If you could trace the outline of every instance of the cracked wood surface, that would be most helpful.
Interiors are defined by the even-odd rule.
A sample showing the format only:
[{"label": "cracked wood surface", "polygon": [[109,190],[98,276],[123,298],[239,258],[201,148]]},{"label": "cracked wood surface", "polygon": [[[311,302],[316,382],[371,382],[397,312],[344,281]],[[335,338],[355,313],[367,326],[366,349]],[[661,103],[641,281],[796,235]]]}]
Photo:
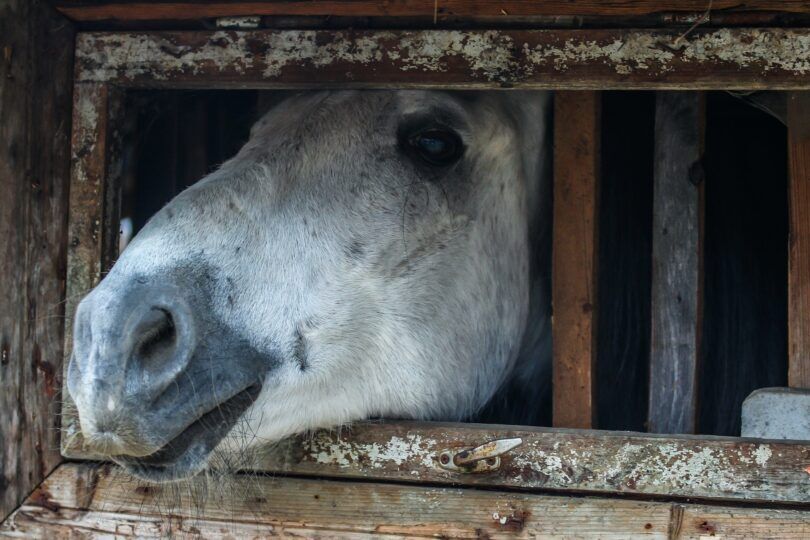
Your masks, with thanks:
[{"label": "cracked wood surface", "polygon": [[61,387],[65,261],[65,232],[68,184],[70,97],[74,33],[70,24],[39,0],[1,0],[0,5],[0,183],[2,187],[0,198],[0,520],[10,513],[59,462],[58,397]]},{"label": "cracked wood surface", "polygon": [[743,537],[798,539],[810,536],[810,511],[724,507],[703,505],[596,498],[577,498],[477,490],[240,475],[222,479],[201,477],[182,484],[152,485],[133,480],[113,466],[69,463],[58,468],[0,528],[0,538],[127,537],[247,537],[282,536],[378,538],[383,537],[518,538],[571,536],[608,538],[649,537],[656,538]]}]

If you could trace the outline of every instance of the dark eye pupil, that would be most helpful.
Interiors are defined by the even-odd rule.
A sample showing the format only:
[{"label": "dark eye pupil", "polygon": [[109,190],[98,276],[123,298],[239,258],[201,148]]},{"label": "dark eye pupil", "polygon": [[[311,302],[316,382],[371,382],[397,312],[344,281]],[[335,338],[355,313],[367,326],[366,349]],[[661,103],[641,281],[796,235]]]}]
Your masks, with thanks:
[{"label": "dark eye pupil", "polygon": [[423,136],[418,138],[418,146],[424,151],[431,154],[438,155],[443,154],[449,146],[447,142],[439,138],[428,136]]},{"label": "dark eye pupil", "polygon": [[426,162],[431,165],[438,166],[447,166],[457,161],[463,153],[463,145],[458,135],[451,130],[441,129],[429,129],[418,133],[409,138],[408,142],[412,149]]},{"label": "dark eye pupil", "polygon": [[398,130],[397,137],[400,149],[404,155],[422,165],[427,165],[435,167],[447,167],[459,161],[465,150],[462,138],[452,129],[439,125],[435,125],[416,130],[406,124]]}]

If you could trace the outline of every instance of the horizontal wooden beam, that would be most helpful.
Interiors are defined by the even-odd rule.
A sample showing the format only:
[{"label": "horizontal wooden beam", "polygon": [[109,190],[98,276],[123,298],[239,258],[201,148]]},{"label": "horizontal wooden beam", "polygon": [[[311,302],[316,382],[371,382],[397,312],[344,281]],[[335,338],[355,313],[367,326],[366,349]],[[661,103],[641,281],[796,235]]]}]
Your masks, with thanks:
[{"label": "horizontal wooden beam", "polygon": [[[810,503],[810,445],[711,437],[663,436],[616,432],[530,428],[468,424],[402,423],[363,423],[337,434],[323,431],[309,437],[288,441],[252,465],[263,470],[317,475],[398,480],[602,494],[626,494],[743,501]],[[462,474],[449,472],[439,466],[437,459],[443,450],[474,447],[494,439],[522,437],[523,444],[502,457],[501,467],[492,474]]]},{"label": "horizontal wooden beam", "polygon": [[327,87],[436,88],[480,89],[510,87],[546,89],[758,89],[810,89],[810,29],[770,29],[698,30],[683,36],[682,31],[656,30],[350,31],[263,30],[243,32],[222,31],[81,33],[77,43],[78,81],[142,87],[273,88]]},{"label": "horizontal wooden beam", "polygon": [[240,476],[213,479],[199,478],[184,484],[147,485],[131,479],[114,467],[72,463],[63,465],[0,527],[0,537],[57,538],[79,536],[83,538],[131,537],[256,537],[275,536],[318,537],[385,537],[522,538],[571,536],[625,538],[651,535],[658,538],[737,537],[802,538],[810,537],[810,511],[717,507],[703,505],[592,498],[570,498],[490,491],[287,478]]},{"label": "horizontal wooden beam", "polygon": [[481,18],[593,16],[632,16],[671,12],[704,13],[710,5],[712,12],[761,12],[765,11],[799,13],[810,13],[810,4],[802,0],[761,0],[743,3],[738,0],[715,0],[710,4],[703,0],[636,0],[617,2],[613,0],[589,0],[573,2],[569,0],[509,0],[505,1],[483,0],[397,0],[384,2],[367,0],[293,0],[276,1],[246,0],[232,2],[205,0],[110,1],[66,0],[53,0],[57,9],[75,21],[123,20],[181,20],[235,16],[337,16],[360,17],[422,17],[439,20],[458,18],[473,20]]}]

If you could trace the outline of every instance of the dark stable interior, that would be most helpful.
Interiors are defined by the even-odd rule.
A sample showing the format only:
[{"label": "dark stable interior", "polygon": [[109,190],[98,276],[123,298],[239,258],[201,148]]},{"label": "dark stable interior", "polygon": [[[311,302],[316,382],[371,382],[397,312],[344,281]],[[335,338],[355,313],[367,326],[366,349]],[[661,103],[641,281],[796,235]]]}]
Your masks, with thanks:
[{"label": "dark stable interior", "polygon": [[[786,129],[779,120],[722,91],[707,93],[705,169],[704,314],[698,384],[698,433],[739,435],[741,401],[755,388],[787,385],[787,248],[788,234]],[[603,93],[599,241],[599,296],[596,429],[645,431],[650,330],[654,115],[654,92],[618,91]],[[247,139],[252,123],[285,93],[279,92],[231,91],[137,91],[127,96],[127,142],[123,165],[122,216],[131,218],[135,233],[167,201],[236,153]],[[544,425],[550,425],[550,401],[536,404],[543,409]],[[497,418],[500,423],[511,423],[508,418]]]}]

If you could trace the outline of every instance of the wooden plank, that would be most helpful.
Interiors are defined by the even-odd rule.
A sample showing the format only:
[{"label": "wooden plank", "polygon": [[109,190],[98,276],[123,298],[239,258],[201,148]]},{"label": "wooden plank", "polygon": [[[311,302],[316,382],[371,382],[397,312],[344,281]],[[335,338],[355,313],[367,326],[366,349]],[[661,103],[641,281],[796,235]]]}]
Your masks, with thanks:
[{"label": "wooden plank", "polygon": [[340,0],[245,1],[229,2],[205,0],[115,1],[57,0],[53,2],[61,12],[76,21],[125,20],[175,20],[254,15],[283,16],[421,17],[428,21],[458,18],[469,20],[512,17],[619,16],[643,15],[664,12],[704,13],[708,7],[713,11],[780,11],[798,13],[810,13],[810,6],[802,0],[762,0],[742,4],[737,0],[715,0],[710,4],[702,0],[638,0],[619,2],[611,0],[593,0],[572,2],[567,0],[511,0],[505,1],[483,0],[417,0],[380,2],[376,1]]},{"label": "wooden plank", "polygon": [[0,64],[0,133],[0,176],[4,179],[4,195],[12,204],[0,204],[0,261],[4,286],[0,288],[0,392],[0,439],[11,446],[10,451],[4,451],[0,465],[0,518],[10,513],[25,496],[21,491],[33,487],[19,471],[34,467],[16,450],[31,446],[20,423],[22,414],[19,399],[26,389],[21,373],[26,363],[23,358],[22,328],[25,315],[25,264],[26,254],[25,235],[20,232],[25,230],[28,195],[26,180],[28,173],[24,146],[28,135],[27,112],[31,73],[26,67],[32,56],[27,28],[23,21],[28,14],[23,1],[5,4],[0,9],[0,33],[3,37],[3,57]]},{"label": "wooden plank", "polygon": [[788,297],[789,386],[799,388],[810,388],[810,93],[791,93],[788,102],[789,150],[789,183],[790,223]]},{"label": "wooden plank", "polygon": [[0,378],[0,520],[10,513],[61,460],[58,449],[58,413],[55,399],[61,388],[62,338],[62,304],[64,280],[64,233],[68,173],[70,91],[74,33],[69,23],[41,2],[11,0],[0,3],[0,167],[3,191],[0,207]]},{"label": "wooden plank", "polygon": [[600,161],[601,96],[599,92],[562,91],[554,95],[554,202],[552,292],[553,314],[553,423],[555,427],[592,428],[595,415],[594,376],[596,345],[598,230],[598,185]]},{"label": "wooden plank", "polygon": [[[74,89],[71,159],[66,290],[65,310],[66,316],[64,350],[67,359],[72,349],[72,320],[79,302],[100,280],[103,272],[110,267],[117,253],[118,227],[118,203],[119,195],[113,172],[116,156],[114,138],[116,112],[120,103],[119,91],[107,84],[76,82]],[[63,387],[62,414],[62,454],[68,456],[71,445],[80,444],[81,434],[75,407],[64,384]],[[64,362],[63,372],[66,381],[68,362]]]},{"label": "wooden plank", "polygon": [[810,533],[810,511],[730,508],[617,499],[575,498],[461,489],[284,478],[237,476],[221,479],[199,478],[184,484],[147,485],[129,479],[116,468],[72,463],[61,466],[0,528],[0,537],[46,538],[69,537],[95,538],[115,536],[182,537],[336,536],[357,538],[380,537],[524,538],[569,536],[611,538],[645,537],[664,538],[724,535],[735,537],[753,534],[763,538],[806,538]]},{"label": "wooden plank", "polygon": [[[361,423],[337,433],[325,431],[291,440],[257,454],[253,462],[245,456],[245,464],[257,470],[313,475],[516,488],[538,491],[603,494],[624,494],[745,501],[810,503],[810,444],[708,437],[668,437],[633,433],[463,424],[395,422],[389,423]],[[439,466],[438,457],[443,450],[474,447],[492,439],[522,437],[523,445],[503,456],[500,470],[490,474],[460,474],[447,471]]]},{"label": "wooden plank", "polygon": [[702,263],[703,179],[702,165],[704,108],[702,95],[695,93],[662,92],[656,95],[656,109],[653,212],[653,229],[652,308],[648,419],[648,431],[656,433],[694,433],[696,424],[697,371],[702,317]]},{"label": "wooden plank", "polygon": [[600,89],[654,88],[659,89],[810,89],[810,29],[755,29],[697,29],[687,35],[675,30],[640,30],[364,31],[264,30],[245,32],[218,31],[122,33],[84,33],[77,39],[79,81],[147,87],[269,88],[325,87],[407,87]]},{"label": "wooden plank", "polygon": [[[432,422],[361,422],[339,431],[323,430],[229,457],[226,461],[237,469],[327,477],[372,479],[470,486],[517,488],[529,491],[605,495],[625,494],[648,497],[804,504],[810,503],[810,443],[688,436],[675,437],[635,433]],[[521,437],[524,444],[502,457],[502,465],[496,472],[488,474],[461,474],[448,471],[439,465],[438,457],[444,450],[472,448],[493,439]],[[73,458],[104,459],[73,445],[67,455]]]}]

